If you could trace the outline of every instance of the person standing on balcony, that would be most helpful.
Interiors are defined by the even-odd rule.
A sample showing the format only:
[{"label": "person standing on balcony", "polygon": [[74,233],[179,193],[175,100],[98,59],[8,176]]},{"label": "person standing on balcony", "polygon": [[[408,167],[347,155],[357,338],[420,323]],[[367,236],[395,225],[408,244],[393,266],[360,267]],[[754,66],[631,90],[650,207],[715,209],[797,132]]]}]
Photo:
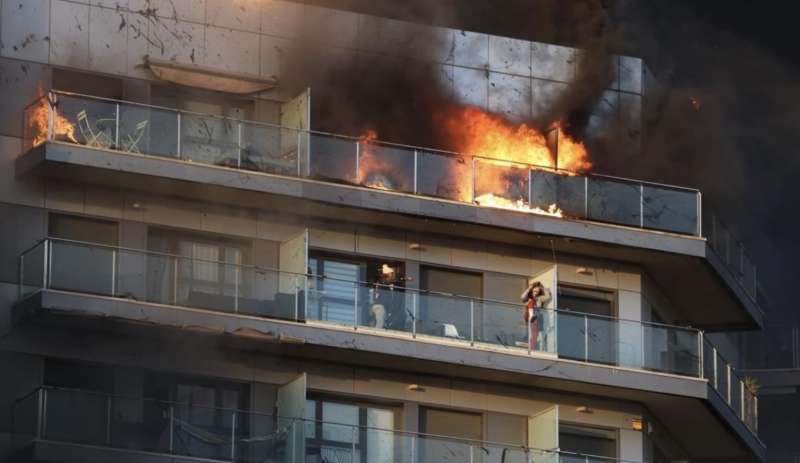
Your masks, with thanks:
[{"label": "person standing on balcony", "polygon": [[532,350],[538,350],[538,336],[540,328],[541,318],[541,310],[552,298],[550,290],[544,287],[540,281],[532,281],[524,291],[521,296],[522,301],[525,305],[523,315],[523,319],[529,326],[529,345]]}]

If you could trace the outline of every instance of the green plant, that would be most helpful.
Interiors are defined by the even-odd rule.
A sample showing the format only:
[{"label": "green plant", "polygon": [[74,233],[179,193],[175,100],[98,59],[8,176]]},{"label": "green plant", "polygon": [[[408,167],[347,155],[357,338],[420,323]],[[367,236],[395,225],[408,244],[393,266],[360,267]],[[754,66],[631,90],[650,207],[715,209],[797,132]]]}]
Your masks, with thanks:
[{"label": "green plant", "polygon": [[743,380],[744,385],[753,395],[757,395],[760,385],[757,379],[753,377],[747,376]]}]

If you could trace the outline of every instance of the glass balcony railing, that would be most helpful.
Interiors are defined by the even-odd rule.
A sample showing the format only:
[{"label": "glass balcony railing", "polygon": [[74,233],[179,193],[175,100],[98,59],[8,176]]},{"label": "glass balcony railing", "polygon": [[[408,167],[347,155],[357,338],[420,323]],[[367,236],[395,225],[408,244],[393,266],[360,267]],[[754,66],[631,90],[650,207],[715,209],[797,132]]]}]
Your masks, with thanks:
[{"label": "glass balcony railing", "polygon": [[735,243],[714,217],[702,214],[701,196],[698,190],[592,174],[580,174],[552,168],[487,159],[478,153],[464,154],[400,145],[182,111],[140,104],[52,91],[25,109],[25,148],[29,149],[45,141],[72,143],[100,149],[168,158],[190,162],[285,176],[302,177],[533,213],[566,217],[694,236],[705,236],[754,301],[756,297],[756,268],[739,243]]},{"label": "glass balcony railing", "polygon": [[698,329],[604,317],[567,310],[539,310],[534,330],[523,320],[521,304],[309,275],[168,254],[48,238],[20,255],[19,295],[21,299],[43,289],[98,295],[168,305],[190,307],[228,313],[341,326],[378,334],[392,332],[414,339],[450,343],[472,348],[499,349],[520,355],[548,355],[562,359],[707,379],[755,434],[757,421],[757,398]]},{"label": "glass balcony railing", "polygon": [[[34,440],[98,446],[124,450],[143,451],[192,459],[237,462],[333,461],[343,463],[410,463],[440,461],[459,463],[529,463],[545,461],[555,463],[611,463],[624,461],[615,459],[554,450],[540,450],[522,446],[346,424],[289,417],[279,417],[250,411],[208,407],[145,398],[117,396],[82,390],[42,387],[14,402],[12,432],[19,446]],[[77,416],[82,425],[75,426]]]}]

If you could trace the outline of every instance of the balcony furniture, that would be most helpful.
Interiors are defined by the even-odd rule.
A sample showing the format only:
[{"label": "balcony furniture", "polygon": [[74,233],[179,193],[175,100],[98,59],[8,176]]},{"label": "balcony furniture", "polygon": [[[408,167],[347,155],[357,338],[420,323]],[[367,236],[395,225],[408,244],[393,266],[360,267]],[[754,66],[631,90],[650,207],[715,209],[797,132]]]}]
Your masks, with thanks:
[{"label": "balcony furniture", "polygon": [[[91,122],[90,124],[86,110],[82,110],[77,113],[78,123],[78,127],[84,139],[87,146],[106,149],[112,147],[114,143],[113,139],[102,129],[97,126],[93,128]],[[101,123],[102,119],[98,119],[97,124]]]},{"label": "balcony furniture", "polygon": [[126,134],[125,138],[122,142],[122,147],[124,151],[140,154],[142,154],[138,146],[138,144],[141,140],[147,128],[148,122],[147,120],[143,120],[137,124],[133,133]]}]

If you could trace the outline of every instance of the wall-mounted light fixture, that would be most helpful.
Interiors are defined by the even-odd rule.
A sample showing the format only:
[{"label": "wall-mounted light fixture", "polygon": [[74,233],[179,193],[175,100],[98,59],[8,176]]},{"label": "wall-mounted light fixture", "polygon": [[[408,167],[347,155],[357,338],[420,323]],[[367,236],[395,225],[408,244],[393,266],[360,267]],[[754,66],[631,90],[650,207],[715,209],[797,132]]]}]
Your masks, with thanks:
[{"label": "wall-mounted light fixture", "polygon": [[576,273],[581,275],[588,276],[592,276],[594,272],[590,269],[586,267],[579,267],[576,269]]},{"label": "wall-mounted light fixture", "polygon": [[644,427],[643,424],[643,420],[639,418],[635,418],[630,420],[631,426],[632,429],[636,431],[642,431]]},{"label": "wall-mounted light fixture", "polygon": [[577,412],[587,414],[593,414],[594,412],[594,410],[587,406],[580,406],[576,408],[576,410]]}]

